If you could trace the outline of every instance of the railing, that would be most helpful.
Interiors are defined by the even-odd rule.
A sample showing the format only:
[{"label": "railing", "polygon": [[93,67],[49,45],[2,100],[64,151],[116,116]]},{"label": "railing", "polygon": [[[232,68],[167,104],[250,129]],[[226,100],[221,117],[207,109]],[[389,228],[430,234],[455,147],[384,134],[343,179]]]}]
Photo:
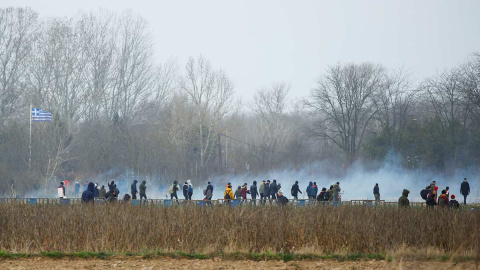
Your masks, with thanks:
[{"label": "railing", "polygon": [[[126,202],[122,200],[116,199],[115,202],[126,203],[137,206],[165,206],[167,207],[181,205],[212,206],[264,206],[277,205],[279,201],[272,199],[258,199],[254,200],[250,199],[240,200],[233,199],[229,200],[222,199],[214,200],[191,200],[177,199],[179,200],[162,199],[130,200]],[[383,200],[376,201],[374,200],[362,200],[340,201],[320,201],[304,199],[300,199],[298,200],[289,200],[289,205],[301,207],[328,205],[335,206],[365,206],[369,207],[382,206],[398,206],[398,202],[387,202]],[[37,205],[74,205],[82,203],[80,198],[68,198],[64,199],[58,198],[0,198],[0,203],[18,204]],[[410,202],[410,206],[415,207],[425,207],[425,202]],[[102,198],[95,198],[94,204],[104,204],[109,202]]]}]

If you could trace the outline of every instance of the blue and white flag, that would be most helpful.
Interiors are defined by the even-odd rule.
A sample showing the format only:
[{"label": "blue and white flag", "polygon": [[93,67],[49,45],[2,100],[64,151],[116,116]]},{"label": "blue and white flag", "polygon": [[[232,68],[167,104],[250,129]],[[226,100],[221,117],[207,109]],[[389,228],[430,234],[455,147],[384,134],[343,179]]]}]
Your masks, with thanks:
[{"label": "blue and white flag", "polygon": [[32,108],[32,121],[51,121],[52,119],[52,113],[50,112],[41,110],[37,108]]}]

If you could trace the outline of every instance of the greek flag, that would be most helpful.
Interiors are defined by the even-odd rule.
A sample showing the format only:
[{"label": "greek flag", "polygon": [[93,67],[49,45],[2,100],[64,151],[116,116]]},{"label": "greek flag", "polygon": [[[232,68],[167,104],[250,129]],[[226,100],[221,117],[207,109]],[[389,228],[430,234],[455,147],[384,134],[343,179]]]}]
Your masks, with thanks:
[{"label": "greek flag", "polygon": [[44,121],[51,121],[52,119],[52,113],[50,112],[44,111],[37,108],[32,108],[32,121],[39,121],[37,122]]}]

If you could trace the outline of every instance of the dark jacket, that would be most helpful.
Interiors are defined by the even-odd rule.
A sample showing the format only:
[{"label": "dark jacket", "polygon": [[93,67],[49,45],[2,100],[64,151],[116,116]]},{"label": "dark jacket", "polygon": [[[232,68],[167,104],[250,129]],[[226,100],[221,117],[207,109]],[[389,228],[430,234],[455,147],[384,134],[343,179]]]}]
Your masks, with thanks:
[{"label": "dark jacket", "polygon": [[97,198],[99,197],[99,191],[98,187],[94,187],[94,197]]},{"label": "dark jacket", "polygon": [[302,194],[302,193],[299,188],[299,185],[298,184],[294,184],[292,187],[291,192],[292,196],[296,196],[294,197],[298,196],[298,193]]},{"label": "dark jacket", "polygon": [[276,182],[277,181],[273,181],[270,185],[270,189],[269,187],[270,192],[269,195],[276,195],[278,191],[278,186]]},{"label": "dark jacket", "polygon": [[453,199],[448,202],[448,207],[453,208],[459,208],[460,205],[459,204],[457,200]]},{"label": "dark jacket", "polygon": [[241,199],[242,195],[241,188],[239,185],[239,187],[235,192],[234,197],[235,195],[235,199]]},{"label": "dark jacket", "polygon": [[188,196],[188,185],[186,184],[184,184],[182,188],[183,192],[184,197],[185,196]]},{"label": "dark jacket", "polygon": [[433,196],[429,196],[426,201],[426,204],[428,208],[434,208],[437,204]]},{"label": "dark jacket", "polygon": [[114,188],[114,181],[111,181],[111,183],[108,183],[109,192],[110,190],[111,192]]},{"label": "dark jacket", "polygon": [[328,191],[321,191],[317,197],[317,201],[327,201],[328,199],[329,198],[325,196],[327,195],[328,197],[327,192]]},{"label": "dark jacket", "polygon": [[312,188],[312,196],[315,197],[316,197],[318,193],[318,189],[317,185],[313,185]]},{"label": "dark jacket", "polygon": [[375,185],[373,189],[373,194],[376,195],[376,194],[380,195],[379,190],[379,186],[377,185]]},{"label": "dark jacket", "polygon": [[270,194],[270,185],[269,183],[265,183],[264,186],[264,194],[265,196],[269,196]]},{"label": "dark jacket", "polygon": [[145,194],[146,190],[146,182],[147,181],[143,180],[139,187],[139,192],[141,195],[145,195],[146,193]]},{"label": "dark jacket", "polygon": [[88,185],[87,190],[85,190],[82,194],[81,200],[86,203],[89,202],[93,202],[94,200],[94,183],[90,182]]},{"label": "dark jacket", "polygon": [[399,199],[398,201],[398,205],[401,207],[409,207],[409,201],[408,197],[409,193],[409,190],[405,189],[404,189],[402,193],[402,195]]},{"label": "dark jacket", "polygon": [[460,190],[460,194],[465,195],[469,195],[470,191],[470,187],[468,182],[464,180],[461,185]]},{"label": "dark jacket", "polygon": [[257,187],[254,183],[252,186],[251,184],[250,191],[250,192],[252,199],[257,196],[259,196],[258,192]]},{"label": "dark jacket", "polygon": [[138,180],[134,180],[134,181],[131,186],[131,194],[134,195],[138,193],[136,184],[138,183]]},{"label": "dark jacket", "polygon": [[209,184],[207,186],[207,190],[210,190],[213,195],[213,185]]},{"label": "dark jacket", "polygon": [[289,201],[287,197],[286,199],[286,197],[282,195],[283,196],[278,196],[277,201],[280,205],[286,205],[288,202]]}]

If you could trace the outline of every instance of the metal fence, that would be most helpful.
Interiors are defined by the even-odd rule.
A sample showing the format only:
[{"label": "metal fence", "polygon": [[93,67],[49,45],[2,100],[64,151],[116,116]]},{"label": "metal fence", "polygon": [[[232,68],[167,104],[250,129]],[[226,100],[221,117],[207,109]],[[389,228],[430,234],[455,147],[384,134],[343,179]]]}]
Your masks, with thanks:
[{"label": "metal fence", "polygon": [[[251,200],[253,199],[237,200],[233,199],[229,200],[222,199],[214,200],[187,200],[181,199],[177,200],[163,199],[149,199],[145,200],[130,200],[126,202],[122,200],[115,200],[116,203],[128,203],[137,206],[164,206],[168,207],[173,206],[187,205],[206,206],[217,206],[221,205],[236,206],[260,206],[277,205],[279,201],[272,199],[261,199]],[[383,200],[378,201],[372,200],[362,200],[340,201],[321,201],[300,199],[298,200],[289,200],[289,205],[301,207],[329,205],[336,206],[363,206],[368,207],[385,206],[394,207],[398,206],[398,202],[387,202]],[[81,198],[15,198],[0,198],[0,203],[15,204],[40,205],[72,205],[81,204]],[[411,207],[425,207],[425,202],[410,202]],[[102,198],[95,198],[94,204],[100,204],[111,203]]]}]

